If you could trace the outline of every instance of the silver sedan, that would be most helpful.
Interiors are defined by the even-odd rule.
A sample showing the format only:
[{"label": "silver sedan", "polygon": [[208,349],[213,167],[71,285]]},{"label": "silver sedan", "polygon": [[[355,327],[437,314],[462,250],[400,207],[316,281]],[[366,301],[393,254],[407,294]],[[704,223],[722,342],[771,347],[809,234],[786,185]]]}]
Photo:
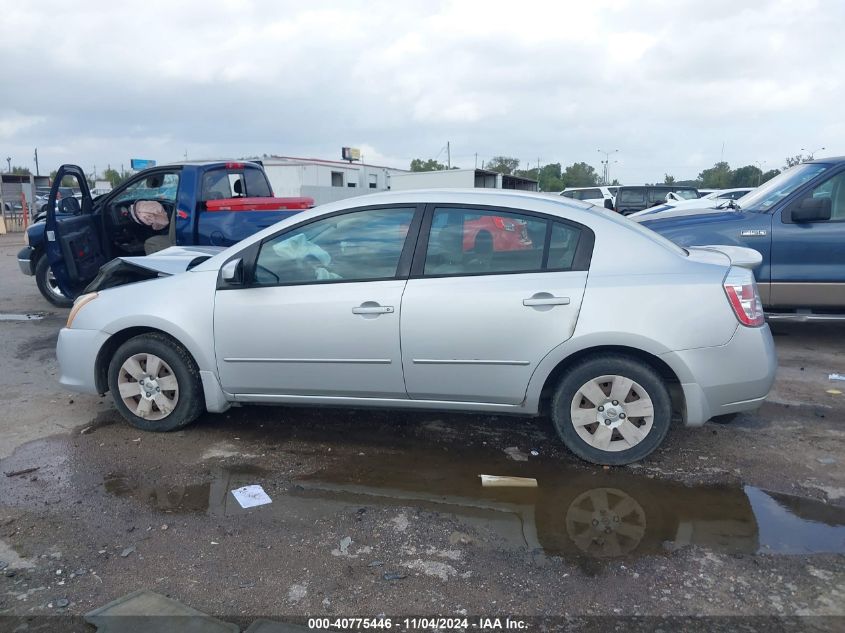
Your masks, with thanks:
[{"label": "silver sedan", "polygon": [[383,193],[329,204],[294,216],[218,253],[169,249],[151,257],[119,259],[104,268],[88,293],[78,298],[57,344],[62,384],[72,390],[102,394],[110,390],[119,411],[133,426],[155,432],[182,428],[206,411],[222,412],[235,403],[326,405],[454,410],[535,416],[547,411],[561,439],[577,457],[599,464],[623,464],[642,459],[661,444],[674,418],[695,427],[716,416],[754,409],[766,398],[774,379],[776,358],[751,269],[761,262],[759,254],[749,249],[715,246],[681,249],[647,229],[606,211],[557,197],[493,190],[435,190]]}]

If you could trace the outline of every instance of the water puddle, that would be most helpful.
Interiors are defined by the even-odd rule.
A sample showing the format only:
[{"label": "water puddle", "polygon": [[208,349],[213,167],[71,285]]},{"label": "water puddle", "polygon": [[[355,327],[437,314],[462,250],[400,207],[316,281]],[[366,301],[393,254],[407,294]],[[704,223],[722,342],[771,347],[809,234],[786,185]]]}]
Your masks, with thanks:
[{"label": "water puddle", "polygon": [[[626,470],[590,471],[539,458],[521,464],[493,456],[425,450],[336,459],[314,474],[279,483],[274,472],[250,466],[213,469],[210,481],[191,485],[144,486],[118,474],[107,477],[105,487],[109,493],[135,498],[162,512],[199,512],[218,517],[252,513],[256,516],[307,516],[313,519],[333,516],[351,506],[412,507],[448,515],[495,538],[497,546],[515,549],[527,548],[553,555],[605,558],[666,553],[694,544],[716,552],[736,554],[774,553],[781,554],[845,553],[845,509],[810,499],[769,492],[753,487],[702,486],[694,487],[635,475]],[[270,505],[243,510],[229,491],[254,482],[263,485],[274,501]],[[479,474],[508,475],[537,478],[538,488],[482,488]]]}]

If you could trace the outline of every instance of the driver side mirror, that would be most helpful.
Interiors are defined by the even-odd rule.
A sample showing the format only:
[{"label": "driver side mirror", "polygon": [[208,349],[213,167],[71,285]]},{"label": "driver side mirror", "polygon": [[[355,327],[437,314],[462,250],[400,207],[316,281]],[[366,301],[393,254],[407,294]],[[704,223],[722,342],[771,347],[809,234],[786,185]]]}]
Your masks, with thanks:
[{"label": "driver side mirror", "polygon": [[221,280],[227,284],[238,285],[243,282],[243,259],[237,258],[226,263],[221,269]]},{"label": "driver side mirror", "polygon": [[81,214],[81,207],[79,201],[75,197],[69,196],[61,199],[59,204],[61,214],[77,215]]},{"label": "driver side mirror", "polygon": [[828,197],[808,197],[803,199],[799,202],[789,207],[787,211],[788,216],[787,220],[794,223],[801,223],[827,221],[831,219],[832,211],[832,200]]}]

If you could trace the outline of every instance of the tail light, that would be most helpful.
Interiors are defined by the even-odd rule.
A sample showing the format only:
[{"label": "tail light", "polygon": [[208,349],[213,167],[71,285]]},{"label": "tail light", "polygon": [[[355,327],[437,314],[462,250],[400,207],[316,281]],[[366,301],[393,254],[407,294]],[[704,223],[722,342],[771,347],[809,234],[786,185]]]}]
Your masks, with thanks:
[{"label": "tail light", "polygon": [[752,271],[743,268],[731,267],[724,280],[723,286],[729,302],[739,322],[747,327],[757,327],[764,324],[764,314],[760,297]]},{"label": "tail light", "polygon": [[515,229],[515,223],[510,220],[506,220],[500,217],[494,216],[493,218],[494,224],[499,230],[514,231]]}]

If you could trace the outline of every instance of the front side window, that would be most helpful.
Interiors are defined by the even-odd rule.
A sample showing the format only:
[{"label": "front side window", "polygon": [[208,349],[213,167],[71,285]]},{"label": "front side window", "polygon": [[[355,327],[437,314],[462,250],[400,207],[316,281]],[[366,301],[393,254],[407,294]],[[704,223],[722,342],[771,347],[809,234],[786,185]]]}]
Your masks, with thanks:
[{"label": "front side window", "polygon": [[825,205],[829,202],[831,210],[831,214],[830,221],[841,221],[845,220],[845,172],[840,172],[815,187],[809,192],[805,194],[797,204],[800,204],[803,200],[810,199],[822,201]]},{"label": "front side window", "polygon": [[391,208],[387,209],[369,209],[321,219],[273,238],[262,244],[256,261],[255,280],[256,285],[269,285],[339,281],[359,281],[395,278],[400,257],[414,213],[414,208]]},{"label": "front side window", "polygon": [[[424,269],[426,275],[500,274],[505,273],[534,272],[543,270],[548,221],[537,217],[496,210],[473,210],[454,208],[437,208],[433,216]],[[546,269],[571,269],[579,242],[580,230],[567,224],[554,222],[552,229],[551,241]]]},{"label": "front side window", "polygon": [[158,172],[132,183],[112,201],[112,203],[142,200],[154,200],[175,203],[177,194],[179,179],[179,172],[172,172],[166,173]]}]

